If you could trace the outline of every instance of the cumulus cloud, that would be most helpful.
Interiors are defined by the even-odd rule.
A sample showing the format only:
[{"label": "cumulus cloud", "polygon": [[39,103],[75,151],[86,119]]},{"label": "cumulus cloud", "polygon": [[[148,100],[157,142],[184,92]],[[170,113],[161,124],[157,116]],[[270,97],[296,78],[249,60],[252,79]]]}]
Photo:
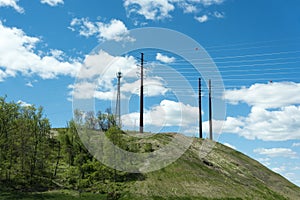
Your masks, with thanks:
[{"label": "cumulus cloud", "polygon": [[29,107],[33,105],[31,104],[30,104],[21,100],[20,100],[16,103],[18,104],[22,107]]},{"label": "cumulus cloud", "polygon": [[41,3],[50,5],[51,6],[57,6],[59,4],[64,4],[64,0],[41,0]]},{"label": "cumulus cloud", "polygon": [[[169,89],[164,86],[164,81],[161,79],[157,77],[152,77],[148,78],[145,78],[144,81],[144,94],[146,97],[150,97],[164,95],[168,90]],[[140,90],[139,92],[140,84],[140,80],[138,80],[131,82],[122,84],[122,92],[124,93],[128,93],[133,94],[140,95]]]},{"label": "cumulus cloud", "polygon": [[268,157],[264,158],[258,158],[257,160],[261,163],[266,166],[270,166],[271,162],[270,163],[271,159]]},{"label": "cumulus cloud", "polygon": [[298,157],[297,153],[288,148],[272,148],[268,149],[264,148],[256,148],[258,149],[254,149],[254,153],[258,153],[258,154],[267,156],[268,157],[283,157],[294,158],[298,158]]},{"label": "cumulus cloud", "polygon": [[129,35],[129,31],[125,25],[122,21],[116,19],[112,19],[109,23],[97,22],[92,22],[87,18],[73,18],[70,24],[70,28],[72,31],[76,31],[76,28],[79,28],[79,34],[86,37],[95,36],[96,36],[101,40],[103,41],[108,40],[113,40],[118,42],[121,41],[134,41],[134,38],[130,37]]},{"label": "cumulus cloud", "polygon": [[160,53],[157,53],[156,56],[156,60],[157,60],[164,63],[171,63],[175,61],[175,57],[169,57]]},{"label": "cumulus cloud", "polygon": [[[145,124],[158,127],[165,127],[180,126],[187,127],[196,123],[197,123],[198,112],[198,107],[194,107],[188,104],[185,104],[181,102],[177,102],[169,100],[162,100],[159,105],[154,106],[149,110],[144,113],[144,120]],[[122,116],[122,122],[124,126],[131,127],[133,126],[135,122],[139,120],[139,113],[135,112],[134,113],[130,113]]]},{"label": "cumulus cloud", "polygon": [[284,106],[294,105],[296,104],[300,104],[300,89],[300,83],[288,82],[273,82],[275,83],[261,84],[258,83],[253,85],[248,88],[245,87],[240,89],[230,90],[225,91],[224,97],[229,103],[234,104],[243,103],[247,103],[248,105],[263,108],[280,108]]},{"label": "cumulus cloud", "polygon": [[217,11],[216,11],[212,14],[217,18],[224,18],[224,13],[219,12]]},{"label": "cumulus cloud", "polygon": [[202,15],[204,16],[196,17],[195,18],[198,22],[203,23],[207,21],[208,21],[208,16],[206,15]]},{"label": "cumulus cloud", "polygon": [[247,88],[238,89],[225,91],[224,98],[231,104],[236,105],[240,103],[246,103],[252,108],[248,116],[243,117],[227,118],[224,122],[226,128],[223,128],[223,132],[238,134],[248,139],[260,139],[266,141],[284,141],[296,139],[300,139],[300,95],[300,84],[292,82],[274,82],[276,83],[260,84],[255,84]]},{"label": "cumulus cloud", "polygon": [[[79,62],[75,61],[70,62],[66,61],[61,61],[57,59],[57,55],[51,55],[42,56],[42,55],[35,53],[35,48],[37,43],[41,42],[39,38],[26,35],[22,30],[15,27],[10,28],[3,25],[1,21],[0,22],[0,80],[4,81],[3,80],[8,77],[15,77],[19,73],[26,76],[37,75],[44,79],[49,79],[54,78],[60,75],[75,76],[79,69],[81,65]],[[58,50],[52,51],[52,54],[56,51],[57,53]]]},{"label": "cumulus cloud", "polygon": [[103,80],[107,81],[111,81],[112,79],[116,77],[116,73],[120,71],[122,72],[123,76],[129,78],[136,77],[137,67],[137,63],[136,59],[132,56],[113,56],[106,52],[102,50],[100,50],[97,52],[86,56],[83,63],[83,67],[81,69],[80,73],[78,74],[78,78],[83,79],[88,78],[92,78],[96,76],[101,76]]},{"label": "cumulus cloud", "polygon": [[28,87],[33,87],[33,86],[32,82],[27,82],[25,85]]},{"label": "cumulus cloud", "polygon": [[[213,129],[221,128],[222,133],[232,133],[237,134],[251,140],[258,139],[266,141],[281,141],[294,140],[300,139],[300,106],[287,106],[289,107],[284,107],[279,110],[274,110],[270,111],[262,108],[254,107],[251,110],[248,116],[244,117],[228,117],[223,121],[213,121]],[[208,122],[204,122],[204,131],[208,132]],[[213,130],[216,132],[221,129],[217,130]]]},{"label": "cumulus cloud", "polygon": [[[214,120],[213,118],[212,122],[213,126],[211,127],[213,128],[212,132],[216,134],[227,133],[233,133],[240,132],[241,130],[241,126],[245,125],[244,124],[241,120],[231,117],[227,117],[226,120]],[[209,132],[209,121],[204,121],[202,124],[203,132],[208,134]]]},{"label": "cumulus cloud", "polygon": [[73,97],[73,98],[80,99],[85,99],[94,98],[94,94],[96,85],[90,82],[86,82],[82,81],[83,82],[76,83],[68,86],[68,88],[72,90],[70,93]]},{"label": "cumulus cloud", "polygon": [[[127,98],[134,94],[139,95],[140,81],[137,75],[138,69],[137,64],[137,60],[132,56],[113,56],[102,50],[101,50],[96,53],[86,56],[84,61],[83,66],[78,74],[77,78],[77,83],[69,86],[69,89],[73,89],[70,94],[75,98],[80,99],[84,99],[95,98],[105,100],[113,100],[115,96],[116,90],[116,73],[120,71],[122,73],[121,84],[121,95],[122,99]],[[146,76],[144,79],[144,95],[150,97],[164,95],[168,90],[165,85],[164,81],[160,78],[156,76]],[[144,75],[147,75],[146,71]]]},{"label": "cumulus cloud", "polygon": [[169,12],[173,11],[175,8],[172,2],[171,2],[167,0],[150,0],[146,1],[142,0],[125,0],[124,2],[124,6],[126,9],[129,15],[132,13],[136,13],[145,17],[146,19],[151,20],[157,20],[166,18],[170,17],[170,16]]},{"label": "cumulus cloud", "polygon": [[203,10],[212,5],[218,5],[224,2],[224,0],[146,0],[148,1],[142,0],[124,0],[124,6],[126,10],[129,17],[132,15],[136,14],[144,17],[145,19],[150,20],[162,20],[166,18],[171,18],[171,12],[178,8],[182,9],[184,13],[198,13],[198,12]]},{"label": "cumulus cloud", "polygon": [[0,0],[0,7],[10,7],[14,8],[17,12],[22,13],[24,13],[24,9],[17,4],[18,0]]},{"label": "cumulus cloud", "polygon": [[55,49],[51,49],[50,51],[50,55],[57,59],[58,60],[64,60],[64,55],[65,55],[63,51]]},{"label": "cumulus cloud", "polygon": [[238,149],[236,147],[228,143],[224,143],[224,145],[229,147],[235,150]]},{"label": "cumulus cloud", "polygon": [[192,1],[202,3],[203,5],[208,6],[216,4],[220,4],[224,2],[224,0],[189,0]]},{"label": "cumulus cloud", "polygon": [[94,35],[97,34],[98,31],[96,25],[88,20],[87,18],[83,18],[79,19],[77,18],[73,18],[70,24],[70,28],[72,31],[76,31],[77,30],[73,27],[79,26],[79,34],[82,36],[89,37]]},{"label": "cumulus cloud", "polygon": [[284,166],[279,166],[281,167],[276,167],[272,168],[273,171],[277,173],[282,173],[286,171],[286,167]]},{"label": "cumulus cloud", "polygon": [[73,97],[79,99],[83,99],[96,98],[104,100],[112,100],[114,96],[114,92],[115,90],[113,82],[116,78],[116,73],[120,71],[128,78],[136,74],[130,71],[136,71],[136,62],[135,58],[131,56],[127,57],[117,56],[112,56],[104,51],[100,50],[100,51],[94,54],[88,55],[84,60],[83,65],[77,77],[77,84],[69,85],[69,89],[73,89],[70,93]]},{"label": "cumulus cloud", "polygon": [[197,6],[194,5],[186,2],[183,2],[178,5],[183,9],[184,13],[196,13],[198,10]]},{"label": "cumulus cloud", "polygon": [[293,142],[292,147],[300,147],[300,143],[294,143]]}]

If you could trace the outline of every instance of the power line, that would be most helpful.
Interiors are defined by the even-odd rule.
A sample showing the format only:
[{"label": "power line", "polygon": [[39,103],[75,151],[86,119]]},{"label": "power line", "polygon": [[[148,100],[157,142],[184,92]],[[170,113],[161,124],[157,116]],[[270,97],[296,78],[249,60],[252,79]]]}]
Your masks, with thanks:
[{"label": "power line", "polygon": [[[291,64],[295,64],[300,62],[300,60],[296,60],[298,61],[283,62],[279,62],[261,63],[252,64],[234,65],[220,65],[215,69],[230,68],[246,67],[253,66],[251,67],[258,66],[267,66],[276,65]],[[175,66],[179,67],[175,69],[179,70],[196,70],[196,68],[192,66],[194,65],[189,64],[185,63],[187,64],[170,64],[167,66]],[[184,67],[184,66],[188,66],[189,67]],[[162,70],[164,69],[160,69],[158,70]],[[197,64],[199,63],[194,63]]]},{"label": "power line", "polygon": [[[238,60],[222,61],[216,61],[213,63],[217,64],[232,63],[236,63],[253,62],[262,62],[267,61],[284,60],[289,60],[300,59],[300,56],[296,56],[291,57],[286,57],[272,58],[260,59],[252,60],[254,59]],[[191,65],[191,63],[176,62],[172,62],[172,63],[169,64],[171,65]],[[211,62],[199,62],[196,64],[211,64]]]},{"label": "power line", "polygon": [[[253,47],[261,48],[266,47],[278,47],[296,45],[300,42],[300,37],[295,37],[297,38],[290,38],[275,40],[267,40],[255,42],[248,42],[234,43],[222,45],[206,46],[200,45],[202,46],[196,46],[192,48],[180,49],[176,49],[177,52],[194,52],[202,48],[208,51],[215,50],[224,50],[239,49],[237,48],[231,48],[234,47],[238,47],[245,46],[250,48]],[[144,49],[145,52],[150,55],[155,53],[155,55],[159,51],[161,52],[161,50],[158,50],[151,48],[147,48],[149,49]],[[266,44],[271,44],[267,46],[266,45]],[[284,42],[285,43],[280,43],[280,42]]]},{"label": "power line", "polygon": [[[262,73],[259,74],[263,75],[264,71],[275,71],[292,70],[299,70],[300,66],[296,67],[288,67],[266,68],[260,69],[262,68],[258,68],[244,69],[246,68],[236,69],[237,68],[226,70],[228,69],[219,69],[219,72],[222,74],[227,73],[244,72],[254,72],[258,71]],[[190,74],[194,74],[195,73],[191,72],[184,70],[186,71],[179,71],[171,72],[161,71],[157,72],[161,75],[166,74],[168,74],[168,77],[173,74],[179,75],[177,74],[184,75],[185,78],[185,76]],[[207,72],[214,72],[217,70],[201,70],[200,73]],[[149,72],[147,73],[151,75],[151,72]]]},{"label": "power line", "polygon": [[[191,59],[188,61],[193,61],[210,60],[217,60],[232,59],[241,58],[256,57],[269,56],[278,55],[293,54],[300,53],[300,50],[295,50],[297,51],[290,51],[272,52],[264,53],[248,54],[240,55],[228,56],[218,57],[200,58]],[[180,60],[175,60],[178,61],[187,62],[187,60],[183,59],[178,59]]]},{"label": "power line", "polygon": [[[239,74],[235,74],[225,75],[221,73],[220,77],[219,75],[210,76],[210,78],[214,78],[212,77],[218,78],[225,79],[233,77],[237,77],[254,76],[259,76],[276,75],[289,75],[292,73],[290,72],[263,72],[259,73],[253,73],[245,74],[247,73]],[[181,81],[179,80],[178,80],[178,76],[170,76],[166,77],[166,80],[176,80]],[[188,75],[183,77],[185,78],[185,82],[187,78],[188,79],[195,78],[196,80],[197,76],[195,75]],[[195,79],[194,81],[196,81]]]},{"label": "power line", "polygon": [[277,44],[282,41],[282,42],[285,41],[284,45],[285,43],[286,45],[286,41],[290,41],[294,43],[296,38],[296,42],[298,39],[300,43],[300,37],[298,37],[291,39],[292,38],[288,38],[276,40],[267,40],[261,41],[250,43],[249,42],[237,43],[222,45],[209,46],[205,48],[208,49],[217,48],[222,47],[220,48],[225,47],[236,46],[253,45],[259,44],[270,43],[275,42],[275,44]]}]

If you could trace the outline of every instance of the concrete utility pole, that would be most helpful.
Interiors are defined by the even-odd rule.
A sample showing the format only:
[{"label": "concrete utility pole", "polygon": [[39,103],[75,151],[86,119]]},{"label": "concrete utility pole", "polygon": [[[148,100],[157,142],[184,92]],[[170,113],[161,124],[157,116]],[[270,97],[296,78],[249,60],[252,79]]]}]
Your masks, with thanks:
[{"label": "concrete utility pole", "polygon": [[122,74],[123,73],[119,72],[117,74],[118,83],[117,84],[117,94],[116,109],[116,121],[119,128],[121,128],[121,106],[120,91],[120,80],[122,76]]},{"label": "concrete utility pole", "polygon": [[145,54],[141,53],[141,79],[140,94],[140,133],[143,133],[144,129],[143,131],[144,124],[143,126],[143,113],[144,103],[143,84],[143,69],[144,55]]},{"label": "concrete utility pole", "polygon": [[199,138],[203,138],[202,133],[202,101],[201,97],[202,99],[201,94],[201,78],[199,78],[199,82],[198,91],[199,89],[198,93],[199,97],[198,95],[199,100],[198,98],[199,102]]},{"label": "concrete utility pole", "polygon": [[212,127],[212,102],[211,97],[212,99],[211,94],[211,81],[209,78],[209,139],[212,140],[213,140]]}]

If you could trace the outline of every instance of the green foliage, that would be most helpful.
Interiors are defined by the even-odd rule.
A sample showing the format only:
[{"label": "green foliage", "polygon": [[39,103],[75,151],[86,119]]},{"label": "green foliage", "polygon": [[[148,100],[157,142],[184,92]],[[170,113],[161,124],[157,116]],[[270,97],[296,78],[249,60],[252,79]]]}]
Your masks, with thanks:
[{"label": "green foliage", "polygon": [[102,194],[84,193],[81,194],[76,191],[64,190],[59,190],[61,191],[41,192],[30,193],[10,192],[4,192],[0,194],[0,200],[45,200],[49,199],[54,200],[83,200],[81,199],[88,200],[107,200],[107,195]]},{"label": "green foliage", "polygon": [[154,150],[151,143],[146,143],[144,149],[145,152],[153,152]]},{"label": "green foliage", "polygon": [[51,172],[52,168],[51,164],[53,160],[51,149],[53,141],[53,137],[50,130],[50,123],[48,119],[43,117],[43,111],[42,107],[36,108],[33,106],[27,106],[25,107],[13,102],[6,102],[6,98],[0,98],[0,177],[0,181],[9,183],[14,182],[18,188],[25,187],[21,185],[33,186],[39,183],[41,187],[51,176]]},{"label": "green foliage", "polygon": [[[204,140],[195,141],[191,147],[175,162],[163,169],[145,174],[133,174],[118,171],[108,167],[99,162],[88,152],[78,134],[77,128],[84,128],[91,129],[93,134],[104,134],[117,146],[127,151],[144,153],[153,152],[166,145],[173,139],[174,134],[150,134],[139,137],[123,132],[117,127],[113,116],[109,109],[104,113],[98,112],[96,117],[93,112],[83,114],[79,111],[75,111],[74,119],[69,121],[66,128],[51,129],[49,120],[43,116],[43,109],[32,106],[23,107],[19,104],[12,102],[6,102],[6,98],[0,98],[0,200],[6,200],[19,199],[23,200],[40,199],[74,200],[79,199],[91,200],[112,199],[194,199],[250,199],[254,198],[261,199],[300,199],[299,189],[257,162],[240,153],[219,144],[204,158],[199,159],[199,153],[201,144]],[[109,153],[104,154],[105,159],[114,161],[121,159],[114,152],[114,148],[103,141],[101,150]],[[58,189],[60,191],[48,192],[46,191]],[[89,135],[80,135],[89,139]]]},{"label": "green foliage", "polygon": [[19,104],[12,102],[6,102],[6,98],[0,98],[0,185],[5,183],[7,190],[33,191],[44,190],[54,188],[67,188],[79,191],[91,191],[95,192],[108,193],[112,182],[121,181],[126,180],[127,174],[112,169],[100,163],[91,156],[81,141],[77,131],[77,125],[75,121],[83,123],[87,127],[96,130],[100,122],[104,129],[108,129],[107,133],[111,139],[118,143],[117,136],[121,131],[115,125],[112,114],[108,113],[102,114],[98,112],[98,118],[94,118],[93,113],[88,113],[84,119],[79,111],[75,116],[75,120],[68,121],[67,128],[57,129],[51,130],[49,120],[43,116],[43,109],[32,106],[23,107]]}]

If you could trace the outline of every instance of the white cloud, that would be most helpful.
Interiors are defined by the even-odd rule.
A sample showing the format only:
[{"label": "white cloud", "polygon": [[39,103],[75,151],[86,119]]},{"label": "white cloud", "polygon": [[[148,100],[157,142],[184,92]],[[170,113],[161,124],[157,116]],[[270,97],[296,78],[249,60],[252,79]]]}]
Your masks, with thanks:
[{"label": "white cloud", "polygon": [[292,182],[293,182],[297,181],[295,179],[296,173],[288,172],[283,174],[285,178],[286,178]]},{"label": "white cloud", "polygon": [[281,157],[294,158],[298,158],[298,157],[297,153],[288,148],[272,148],[268,149],[264,148],[257,148],[259,149],[254,149],[254,153],[258,153],[258,154],[267,156],[268,157]]},{"label": "white cloud", "polygon": [[50,5],[51,6],[57,6],[59,4],[64,4],[64,0],[41,0],[41,3]]},{"label": "white cloud", "polygon": [[71,21],[70,26],[71,31],[75,31],[77,26],[78,28],[79,26],[79,34],[86,37],[94,36],[94,35],[98,37],[99,39],[104,41],[105,40],[124,41],[134,41],[134,38],[130,37],[129,35],[129,31],[125,25],[122,21],[116,19],[112,19],[109,23],[97,22],[90,22],[88,18],[84,18],[78,19],[79,18],[75,18]]},{"label": "white cloud", "polygon": [[72,31],[76,31],[77,30],[73,27],[79,26],[79,34],[82,36],[89,37],[98,34],[98,28],[95,23],[91,22],[86,18],[80,18],[82,19],[75,18],[71,20],[70,26],[72,27],[70,27]]},{"label": "white cloud", "polygon": [[102,38],[106,40],[111,40],[120,41],[124,40],[129,41],[133,41],[134,39],[128,36],[129,32],[127,28],[123,22],[119,20],[114,19],[110,21],[111,22],[107,24],[100,22],[98,22],[98,23],[100,38]]},{"label": "white cloud", "polygon": [[251,112],[248,117],[241,120],[245,123],[241,133],[244,137],[253,139],[256,138],[269,141],[281,141],[295,139],[300,139],[300,107],[294,106],[290,106],[279,109],[281,110],[269,111],[261,108],[253,107],[251,110]]},{"label": "white cloud", "polygon": [[[145,78],[144,81],[144,95],[147,97],[152,97],[156,96],[165,95],[165,94],[168,90],[169,89],[164,86],[164,82],[160,78],[154,77],[150,77],[152,78]],[[137,81],[122,84],[121,87],[123,93],[127,93],[125,92],[132,94],[140,95],[140,90],[139,92],[140,84],[140,80],[135,80]]]},{"label": "white cloud", "polygon": [[17,12],[22,13],[24,13],[24,9],[17,4],[18,0],[0,0],[0,7],[10,7],[14,8]]},{"label": "white cloud", "polygon": [[8,77],[15,77],[19,73],[26,76],[37,75],[44,79],[49,79],[54,78],[60,75],[75,76],[79,69],[81,65],[79,62],[74,61],[70,62],[64,61],[59,61],[56,57],[52,55],[42,56],[39,54],[35,53],[35,48],[40,39],[36,37],[27,36],[22,30],[14,27],[12,28],[4,26],[0,20],[0,70],[0,80],[3,80]]},{"label": "white cloud", "polygon": [[258,158],[257,160],[261,163],[266,166],[270,166],[271,162],[270,163],[271,159],[268,157],[264,158]]},{"label": "white cloud", "polygon": [[293,142],[292,147],[300,147],[300,143],[294,143]]},{"label": "white cloud", "polygon": [[[213,126],[222,126],[222,133],[234,133],[242,136],[249,140],[258,139],[266,141],[281,141],[294,140],[300,139],[300,106],[288,106],[278,110],[269,111],[262,108],[253,107],[249,115],[245,117],[227,117],[225,121],[218,121],[213,123]],[[204,122],[204,127],[208,127],[208,122]]]},{"label": "white cloud", "polygon": [[224,143],[224,145],[229,147],[235,150],[238,149],[236,147],[228,143]]},{"label": "white cloud", "polygon": [[217,18],[224,18],[224,13],[221,13],[217,11],[216,11],[212,14]]},{"label": "white cloud", "polygon": [[210,6],[216,4],[220,4],[224,2],[224,0],[189,0],[193,2],[198,2],[206,6]]},{"label": "white cloud", "polygon": [[129,17],[133,14],[136,14],[144,17],[145,19],[150,20],[162,20],[166,18],[171,18],[171,12],[175,10],[176,8],[177,7],[183,10],[184,13],[196,13],[212,5],[218,5],[224,2],[224,0],[146,0],[148,1],[142,0],[124,0],[124,6],[127,12]]},{"label": "white cloud", "polygon": [[171,63],[175,61],[175,57],[169,57],[160,53],[157,53],[156,56],[156,60],[166,63]]},{"label": "white cloud", "polygon": [[94,98],[94,93],[96,86],[96,84],[88,82],[79,82],[72,85],[69,85],[68,88],[73,90],[70,93],[74,98],[79,99],[85,99]]},{"label": "white cloud", "polygon": [[20,100],[16,103],[18,104],[22,107],[28,107],[33,105],[31,104],[30,104],[21,100]]},{"label": "white cloud", "polygon": [[285,166],[279,166],[281,167],[276,167],[272,168],[273,171],[277,173],[281,173],[280,174],[286,171],[286,170]]},{"label": "white cloud", "polygon": [[[251,108],[249,115],[245,117],[227,118],[224,123],[228,127],[223,132],[238,134],[248,139],[260,139],[266,141],[283,141],[296,139],[300,139],[300,94],[300,84],[291,82],[276,82],[278,83],[260,84],[254,84],[248,88],[244,88],[226,91],[224,97],[232,104],[237,104],[243,102],[248,104]],[[231,124],[233,118],[236,124]],[[231,119],[230,123],[229,119]]]},{"label": "white cloud", "polygon": [[116,73],[120,71],[122,72],[123,76],[123,77],[128,78],[136,77],[137,67],[137,63],[136,59],[132,56],[113,56],[102,50],[101,50],[97,52],[97,53],[86,56],[83,67],[78,75],[78,78],[83,79],[87,78],[91,78],[101,76],[104,81],[105,79],[105,82],[109,82],[116,77]]},{"label": "white cloud", "polygon": [[296,166],[291,169],[297,171],[300,170],[300,166]]},{"label": "white cloud", "polygon": [[33,87],[33,86],[32,82],[27,82],[25,85],[29,87]]},{"label": "white cloud", "polygon": [[[165,127],[180,126],[187,127],[197,123],[198,112],[198,107],[194,107],[190,105],[181,103],[182,102],[177,102],[169,100],[162,100],[159,105],[155,106],[148,110],[144,113],[144,120],[145,124],[158,127]],[[132,127],[136,121],[139,121],[139,113],[130,113],[122,116],[122,124],[128,127]]]},{"label": "white cloud", "polygon": [[[102,100],[115,100],[116,96],[116,88],[112,83],[115,78],[116,77],[112,77],[111,80],[106,80],[99,78],[98,82],[80,81],[72,85],[69,85],[68,88],[72,90],[69,94],[73,96],[74,98],[79,99],[85,99],[96,98]],[[169,90],[162,84],[161,80],[148,78],[144,80],[144,93],[145,97],[151,97],[163,95]],[[139,80],[127,83],[121,84],[121,99],[130,98],[131,94],[139,95],[140,81]]]},{"label": "white cloud", "polygon": [[[114,100],[116,91],[116,73],[120,71],[122,73],[121,84],[121,95],[122,99],[128,98],[133,94],[139,95],[140,83],[139,77],[137,75],[138,70],[137,64],[137,60],[132,56],[112,56],[106,52],[101,50],[97,53],[86,56],[83,66],[78,74],[77,78],[77,83],[68,87],[73,90],[70,94],[79,99],[84,99],[95,98],[105,100]],[[164,82],[161,78],[154,76],[146,76],[144,79],[144,95],[150,97],[163,95],[169,90],[165,87]],[[144,75],[147,75],[146,71]]]},{"label": "white cloud", "polygon": [[94,98],[104,100],[113,100],[115,97],[115,92],[114,88],[111,88],[111,89],[107,91],[103,91],[99,90],[99,85],[96,83],[85,81],[80,81],[82,82],[78,82],[72,85],[69,85],[68,88],[72,90],[71,91],[69,94],[73,96],[73,98],[78,99],[89,99]]},{"label": "white cloud", "polygon": [[273,82],[275,83],[261,84],[254,84],[248,88],[244,88],[232,90],[226,90],[224,97],[229,103],[233,104],[237,104],[243,102],[249,104],[247,105],[263,108],[280,108],[284,106],[287,106],[296,104],[300,104],[300,83],[286,82]]},{"label": "white cloud", "polygon": [[170,16],[169,12],[173,11],[175,9],[174,5],[167,0],[146,0],[148,1],[142,0],[125,0],[124,2],[124,6],[129,14],[129,15],[132,13],[136,13],[145,17],[145,19],[152,20],[158,20],[166,18],[169,18]]},{"label": "white cloud", "polygon": [[[234,133],[238,132],[238,134],[241,130],[241,126],[245,125],[244,124],[243,122],[238,119],[231,117],[227,117],[225,121],[219,120],[213,120],[212,123],[212,128],[213,128],[212,132],[216,134],[227,133]],[[209,121],[205,121],[202,124],[204,134],[205,133],[209,133]]]},{"label": "white cloud", "polygon": [[184,13],[195,13],[199,10],[198,9],[195,5],[185,2],[183,2],[180,4],[178,5],[183,9]]},{"label": "white cloud", "polygon": [[198,22],[203,23],[207,21],[208,21],[208,16],[206,15],[202,15],[204,16],[196,17],[195,18]]},{"label": "white cloud", "polygon": [[51,49],[50,51],[50,55],[51,55],[58,60],[63,60],[64,56],[64,52],[60,50],[55,49]]}]

